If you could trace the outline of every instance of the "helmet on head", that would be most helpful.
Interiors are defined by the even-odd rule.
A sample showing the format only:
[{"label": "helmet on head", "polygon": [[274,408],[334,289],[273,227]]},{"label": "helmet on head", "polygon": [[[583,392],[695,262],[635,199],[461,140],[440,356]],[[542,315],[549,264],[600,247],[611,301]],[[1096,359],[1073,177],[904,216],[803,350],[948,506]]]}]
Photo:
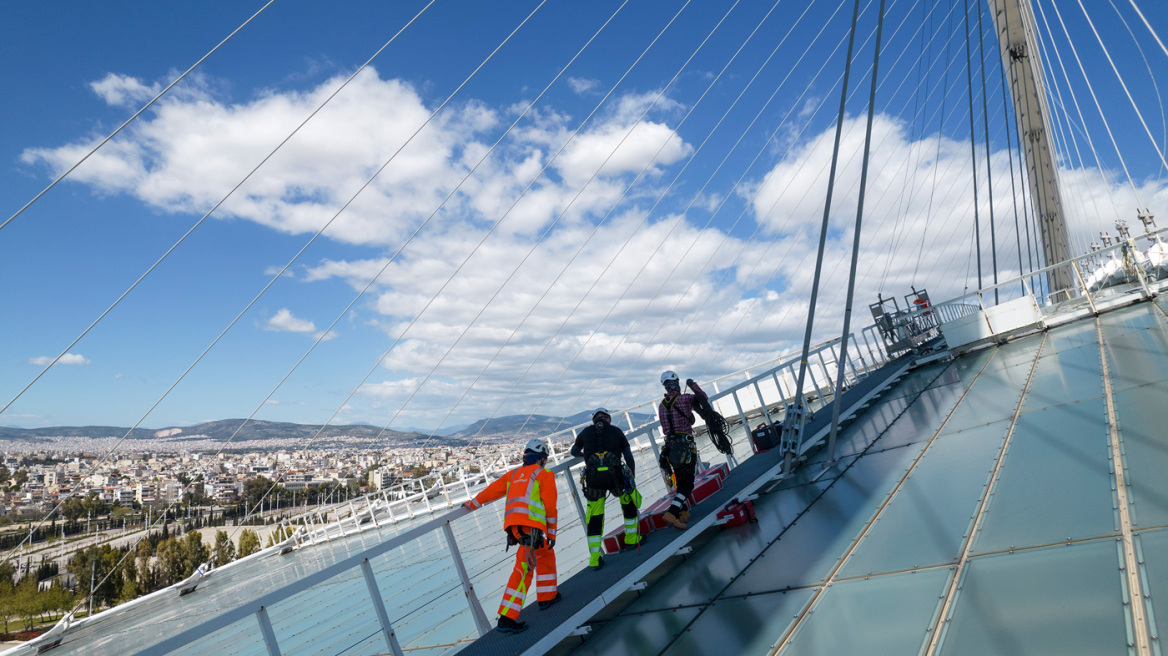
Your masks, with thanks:
[{"label": "helmet on head", "polygon": [[539,439],[532,439],[525,445],[525,454],[532,453],[539,454],[546,458],[549,454],[549,450],[545,442]]},{"label": "helmet on head", "polygon": [[668,381],[679,382],[678,376],[673,370],[668,370],[663,372],[660,380],[662,384],[666,384]]},{"label": "helmet on head", "polygon": [[603,407],[598,407],[592,416],[592,422],[604,421],[611,424],[611,416],[607,409]]}]

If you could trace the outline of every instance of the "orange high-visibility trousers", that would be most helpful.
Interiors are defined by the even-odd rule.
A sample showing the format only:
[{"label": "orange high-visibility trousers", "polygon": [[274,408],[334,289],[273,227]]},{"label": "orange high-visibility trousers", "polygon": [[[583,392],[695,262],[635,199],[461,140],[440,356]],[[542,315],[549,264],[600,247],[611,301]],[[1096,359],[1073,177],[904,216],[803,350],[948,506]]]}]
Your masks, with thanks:
[{"label": "orange high-visibility trousers", "polygon": [[507,585],[499,610],[499,615],[513,619],[518,618],[534,576],[537,601],[549,601],[556,596],[557,588],[556,560],[554,550],[545,546],[535,550],[521,544],[517,550],[515,564]]}]

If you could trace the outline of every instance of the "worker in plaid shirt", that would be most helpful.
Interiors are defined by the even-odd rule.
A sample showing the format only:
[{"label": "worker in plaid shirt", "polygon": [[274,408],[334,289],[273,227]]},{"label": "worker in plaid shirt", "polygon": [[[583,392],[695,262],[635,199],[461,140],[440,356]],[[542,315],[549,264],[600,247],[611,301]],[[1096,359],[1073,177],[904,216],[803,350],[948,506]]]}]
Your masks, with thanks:
[{"label": "worker in plaid shirt", "polygon": [[674,371],[665,371],[660,378],[665,390],[664,398],[657,408],[662,431],[665,435],[665,444],[661,451],[659,464],[665,476],[667,487],[674,489],[673,500],[670,507],[663,515],[663,519],[672,526],[679,529],[686,529],[689,517],[687,497],[692,493],[698,459],[693,434],[694,415],[693,404],[695,395],[708,398],[694,380],[688,378],[685,385],[695,393],[682,393],[679,378]]}]

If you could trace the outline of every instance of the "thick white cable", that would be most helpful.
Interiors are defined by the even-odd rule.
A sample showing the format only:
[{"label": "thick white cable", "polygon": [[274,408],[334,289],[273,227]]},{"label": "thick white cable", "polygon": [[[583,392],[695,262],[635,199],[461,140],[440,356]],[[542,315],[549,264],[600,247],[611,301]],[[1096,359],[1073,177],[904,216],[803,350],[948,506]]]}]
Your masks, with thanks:
[{"label": "thick white cable", "polygon": [[[567,373],[575,362],[588,346],[591,342],[594,336],[599,333],[600,329],[603,325],[611,316],[615,310],[616,306],[624,297],[632,287],[634,280],[630,280],[629,284],[616,303],[615,302],[606,314],[597,325],[596,329],[589,331],[588,336],[583,343],[577,350],[575,354],[569,362],[562,368],[560,373],[556,380],[553,384],[548,386],[543,396],[533,409],[529,413],[527,420],[525,420],[524,425],[530,420],[543,405],[550,395],[551,391],[557,387],[559,383]],[[784,83],[794,71],[799,62],[801,62],[811,49],[807,48],[796,63],[783,81]],[[599,281],[598,278],[592,285],[586,293],[581,301],[576,307],[579,307],[597,285]],[[588,388],[586,387],[577,397],[573,402],[571,406],[573,409],[586,392]],[[826,67],[827,63],[827,59],[825,59],[819,70],[812,79],[818,79],[818,77]],[[827,24],[826,21],[813,42],[818,40],[819,36],[826,30]],[[782,85],[782,82],[766,103],[768,104],[778,92]],[[792,104],[792,108],[787,113],[788,118],[798,104],[798,102]],[[756,161],[765,149],[760,149],[758,154],[754,157]],[[626,242],[620,249],[623,253],[623,249],[629,244]],[[609,264],[610,266],[616,259],[615,255],[613,259]],[[598,374],[594,374],[593,381]],[[653,252],[656,253],[659,247]],[[836,48],[838,51],[839,44]],[[752,160],[751,166],[754,165]],[[808,90],[811,88],[809,84]]]},{"label": "thick white cable", "polygon": [[269,0],[263,6],[175,79],[107,136],[92,148],[75,163],[62,173],[47,186],[13,214],[0,225],[0,231],[81,165],[145,111],[153,105],[216,51],[269,7],[276,0]]},{"label": "thick white cable", "polygon": [[[305,244],[271,279],[264,287],[247,305],[215,338],[150,407],[135,423],[101,458],[95,462],[87,476],[92,474],[101,465],[105,463],[108,459],[120,446],[162,402],[206,355],[266,292],[309,247],[372,182],[421,131],[469,81],[511,38],[548,0],[542,0],[531,13],[526,16],[523,20],[459,86],[446,99],[426,120],[350,198]],[[287,137],[277,146],[277,150],[291,139],[294,134],[329,102],[350,81],[362,70],[360,69],[351,76],[319,106]],[[135,286],[147,275],[197,227],[219,206],[228,198],[224,197],[211,211],[206,214],[161,258],[133,285]],[[432,0],[404,26],[384,45],[377,52],[374,57],[382,51],[432,5],[437,0]],[[241,186],[263,163],[263,161],[229,192],[228,196]],[[62,499],[49,515],[56,511],[67,500],[72,497],[72,492]],[[111,305],[102,315],[103,318],[115,306]],[[126,290],[114,305],[127,295],[130,290]],[[275,150],[264,158],[264,163],[274,154]],[[361,68],[366,68],[373,58],[370,58]],[[85,330],[86,334],[101,318]],[[42,519],[38,526],[42,525],[46,520]],[[44,374],[43,370],[37,379]],[[82,338],[78,337],[74,344]],[[320,431],[313,436],[319,435]],[[25,389],[31,386],[32,382]]]},{"label": "thick white cable", "polygon": [[1056,3],[1051,3],[1056,15],[1070,46],[1076,62],[1089,90],[1090,94],[1124,171],[1135,195],[1138,204],[1143,205],[1138,191],[1114,136],[1109,123],[1103,111],[1093,87],[1086,73],[1074,43],[1070,36]]},{"label": "thick white cable", "polygon": [[1168,168],[1168,160],[1166,160],[1163,152],[1153,136],[1141,112],[1135,102],[1122,76],[1118,70],[1111,56],[1109,51],[1096,28],[1081,0],[1077,0],[1078,4],[1094,34],[1109,63],[1139,120],[1165,168]]},{"label": "thick white cable", "polygon": [[[378,432],[378,438],[383,433],[388,430],[390,424],[394,423],[394,421],[410,403],[413,399],[426,383],[441,366],[442,368],[442,363],[446,361],[446,357],[449,357],[455,347],[457,347],[459,342],[463,341],[463,339],[470,330],[474,323],[478,321],[480,316],[484,313],[491,304],[494,299],[498,297],[502,290],[514,276],[516,272],[519,272],[520,268],[532,255],[540,244],[542,244],[544,239],[551,233],[551,229],[556,227],[555,226],[564,215],[562,214],[557,216],[554,222],[552,222],[536,242],[527,253],[520,262],[519,266],[516,266],[512,272],[508,275],[507,280],[503,281],[499,287],[495,289],[495,293],[491,297],[479,311],[463,330],[459,335],[457,340],[454,340],[454,342],[439,359],[438,361],[430,370],[422,380],[410,394],[410,395],[401,406],[400,405],[394,414],[382,427],[380,432]],[[511,205],[499,220],[501,223],[503,218],[506,218],[510,213],[527,193],[527,192],[543,174],[547,170],[551,167],[551,162],[555,160],[564,150],[573,137],[574,138],[584,126],[583,122],[572,135],[556,153],[555,155],[552,155],[547,164],[540,171],[527,187],[519,197],[515,198],[515,202]],[[635,129],[645,117],[649,110],[658,103],[662,96],[665,95],[665,89],[675,81],[677,77],[681,75],[681,70],[679,70],[672,80],[671,78],[669,82],[653,100],[653,104],[649,105],[633,125],[628,130],[620,140],[620,144],[606,157],[603,163],[608,163],[614,153],[615,155],[618,147],[619,148],[621,144],[624,144],[625,140],[628,139]],[[690,56],[682,66],[682,70],[685,68],[697,53],[697,50],[701,50],[702,46],[707,42],[719,25],[720,27],[725,19],[725,16],[730,14],[741,0],[736,0],[734,5],[731,6],[729,10],[717,24],[707,37],[703,40],[701,45]],[[600,170],[605,166],[603,165],[598,167],[595,173],[594,172],[587,182],[585,182],[583,187],[578,191],[577,196],[583,193],[584,189],[588,187],[596,177],[600,174]],[[669,25],[666,26],[658,36],[659,38],[673,22],[689,4],[690,0],[687,0],[685,4],[681,8],[674,16],[674,18],[669,20]],[[488,232],[475,248],[475,251],[478,251],[479,247],[486,241],[487,237],[491,236],[491,232]],[[426,303],[426,307],[415,316],[415,322],[425,312],[426,308],[430,308],[430,303]],[[588,117],[584,119],[585,123],[599,110],[600,105],[597,105],[597,109],[590,113]],[[457,274],[466,263],[465,259],[463,265],[459,265],[459,270],[451,274],[451,281]],[[401,336],[398,336],[398,341],[400,341],[407,331],[409,333],[409,327],[406,327]],[[646,49],[647,54],[648,49],[653,47],[653,43],[656,43],[656,38]],[[632,69],[640,60],[639,56],[637,62],[633,62],[633,67],[627,70],[632,71]],[[624,81],[624,76],[617,81],[617,85]],[[438,294],[442,294],[443,290],[447,286],[443,285],[443,289],[439,289]],[[599,102],[603,104],[607,96]],[[410,327],[413,327],[413,322],[411,320]],[[614,85],[612,90],[616,90],[616,85]],[[450,280],[447,280],[447,284],[449,284]],[[497,222],[495,226],[500,225]],[[644,56],[645,52],[640,55]],[[629,75],[627,71],[625,75]],[[576,201],[574,197],[572,201]],[[491,231],[495,231],[493,227]],[[471,252],[472,256],[475,252]],[[437,295],[433,297],[437,299]]]},{"label": "thick white cable", "polygon": [[[683,294],[679,295],[678,298],[673,307],[667,315],[662,319],[657,328],[654,332],[649,338],[648,342],[652,343],[657,337],[662,329],[669,325],[672,318],[677,309],[679,308],[682,301],[690,291],[700,278],[702,273],[704,273],[706,266],[712,261],[713,257],[708,259],[706,264],[699,268],[699,274],[697,278],[689,285]],[[671,271],[666,277],[665,275],[664,281],[654,296],[655,299],[664,288],[665,285],[677,270],[681,264],[685,260],[693,246],[695,242],[687,248],[685,252],[678,257],[673,269]],[[613,386],[613,392],[610,392],[609,397],[605,400],[605,404],[609,403],[616,389],[620,387],[624,382],[635,367],[641,356],[645,351],[643,349],[633,360],[629,367],[621,378],[616,385]],[[643,307],[641,314],[635,319],[630,327],[630,330],[626,331],[626,332],[617,348],[619,348],[620,344],[623,344],[628,335],[631,331],[631,327],[637,325],[647,309],[647,305],[644,309]],[[725,242],[728,238],[729,233],[734,229],[732,228],[738,224],[736,220],[734,224],[723,236],[723,238],[719,246],[714,250],[715,254],[721,247]],[[892,37],[893,39],[899,31],[904,25],[907,20],[908,13],[905,18],[898,26],[897,29],[893,34]],[[772,206],[770,211],[768,211],[767,215],[768,217],[777,205],[780,198],[776,198],[775,202]],[[805,196],[810,190],[810,186],[805,191]],[[901,56],[903,56],[906,50],[901,50]],[[865,43],[861,45],[861,49],[866,46],[866,40]],[[869,66],[868,73],[870,74],[872,69]],[[899,63],[900,59],[899,56],[895,63]],[[687,207],[683,214],[688,211],[689,207]],[[671,352],[673,347],[671,347],[669,352]],[[614,354],[617,349],[613,349]],[[698,197],[695,196],[695,202]],[[675,340],[674,344],[675,346],[677,342]],[[851,161],[852,157],[850,157],[849,162]],[[884,137],[887,138],[887,133]],[[713,217],[709,220],[712,221]],[[602,368],[606,365],[602,365]],[[642,387],[643,392],[644,387]],[[746,206],[749,207],[749,204]],[[741,218],[741,214],[739,218]],[[683,333],[685,332],[683,329]],[[911,14],[911,7],[910,12]],[[854,152],[853,155],[854,158]],[[760,188],[761,191],[761,185]],[[606,362],[607,365],[607,359]]]},{"label": "thick white cable", "polygon": [[406,29],[416,21],[436,0],[430,1],[363,64],[319,105],[286,137],[240,180],[237,184],[197,221],[87,327],[26,385],[0,409],[0,415],[8,410],[13,404],[78,343],[175,250],[245,183],[322,109]]},{"label": "thick white cable", "polygon": [[[691,104],[688,110],[651,158],[626,187],[624,191],[605,215],[597,224],[589,235],[580,245],[565,265],[550,283],[507,338],[446,413],[423,445],[428,444],[496,360],[503,351],[583,251],[606,221],[623,201],[642,177],[656,162],[660,154],[712,89],[777,7],[781,0],[776,1],[719,72],[712,79],[697,100]],[[668,194],[689,164],[693,161],[745,93],[753,83],[771,58],[769,56],[759,68],[734,101],[711,130],[706,138],[690,156],[687,163],[683,166],[669,186],[661,195],[661,198]],[[524,378],[533,365],[558,336],[566,320],[545,343],[528,367],[490,414],[492,418]],[[653,210],[651,208],[634,231],[634,236],[646,222]],[[810,8],[810,3],[802,14],[806,15]],[[793,24],[787,35],[795,29]],[[484,421],[479,432],[486,426]],[[602,277],[608,268],[597,277]],[[710,177],[717,174],[717,169]],[[575,202],[575,197],[568,206]],[[517,432],[523,432],[521,427]]]},{"label": "thick white cable", "polygon": [[[220,451],[233,441],[236,436],[242,429],[281,387],[349,311],[368,291],[405,249],[473,175],[531,110],[620,12],[628,4],[625,0],[564,66],[560,67],[556,75],[524,109],[430,214],[366,284],[354,298],[316,338],[310,347],[224,443]],[[273,480],[272,485],[245,517],[249,517],[282,479],[282,473]],[[332,418],[307,440],[306,448],[314,442],[339,412],[339,408]],[[380,360],[366,376],[362,383],[375,371],[381,362]],[[341,407],[351,398],[351,394],[342,402]],[[354,393],[358,390],[359,386],[354,389]]]},{"label": "thick white cable", "polygon": [[1158,35],[1146,18],[1135,2],[1135,0],[1129,0],[1129,1],[1133,8],[1157,43],[1165,54],[1168,55],[1168,49]]},{"label": "thick white cable", "polygon": [[[1104,180],[1104,187],[1117,219],[1120,211],[1111,192],[1111,186],[1090,133],[1086,127],[1086,123],[1060,52],[1052,38],[1050,48],[1054,53],[1053,61],[1057,62],[1079,119],[1080,130],[1086,139],[1099,171]],[[1052,79],[1050,95],[1063,110],[1063,116],[1052,115],[1051,119],[1057,123],[1051,136],[1057,141],[1061,137],[1064,150],[1069,156],[1073,147],[1081,169],[1086,170],[1072,128],[1078,127],[1071,118],[1062,97],[1061,90],[1056,80]],[[1073,186],[1074,193],[1079,197],[1079,203],[1086,215],[1086,205],[1082,197],[1082,190],[1077,186]],[[1089,246],[1083,242],[1084,237],[1078,237],[1076,246],[1080,252],[1087,252]],[[1049,35],[1052,31],[1040,4],[1039,12]],[[1091,198],[1095,208],[1097,220],[1102,221],[1102,215],[1092,194]],[[1045,42],[1039,42],[1047,61],[1052,61],[1047,51]],[[1058,119],[1065,119],[1065,124]]]},{"label": "thick white cable", "polygon": [[[1163,99],[1157,83],[1156,78],[1146,54],[1140,42],[1135,35],[1127,20],[1119,10],[1113,0],[1107,0],[1121,21],[1132,40],[1144,63],[1154,91],[1153,95],[1157,101],[1161,116],[1162,137],[1163,141],[1161,146],[1163,150],[1168,150],[1168,121],[1166,117]],[[1161,169],[1161,176],[1165,170]]]}]

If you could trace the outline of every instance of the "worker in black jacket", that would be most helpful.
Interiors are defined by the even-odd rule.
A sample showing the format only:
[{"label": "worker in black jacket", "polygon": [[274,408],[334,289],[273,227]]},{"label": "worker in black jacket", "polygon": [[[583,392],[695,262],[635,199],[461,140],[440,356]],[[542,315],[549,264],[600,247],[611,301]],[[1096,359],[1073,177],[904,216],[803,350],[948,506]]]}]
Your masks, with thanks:
[{"label": "worker in black jacket", "polygon": [[638,513],[642,498],[635,485],[635,464],[628,440],[621,429],[611,424],[611,417],[606,409],[598,408],[592,417],[593,423],[579,433],[571,450],[571,455],[585,459],[585,470],[582,479],[587,506],[586,510],[587,534],[591,568],[598,569],[604,565],[601,554],[606,494],[611,493],[619,499],[624,517],[624,545],[625,549],[637,546],[642,538],[638,529]]}]

